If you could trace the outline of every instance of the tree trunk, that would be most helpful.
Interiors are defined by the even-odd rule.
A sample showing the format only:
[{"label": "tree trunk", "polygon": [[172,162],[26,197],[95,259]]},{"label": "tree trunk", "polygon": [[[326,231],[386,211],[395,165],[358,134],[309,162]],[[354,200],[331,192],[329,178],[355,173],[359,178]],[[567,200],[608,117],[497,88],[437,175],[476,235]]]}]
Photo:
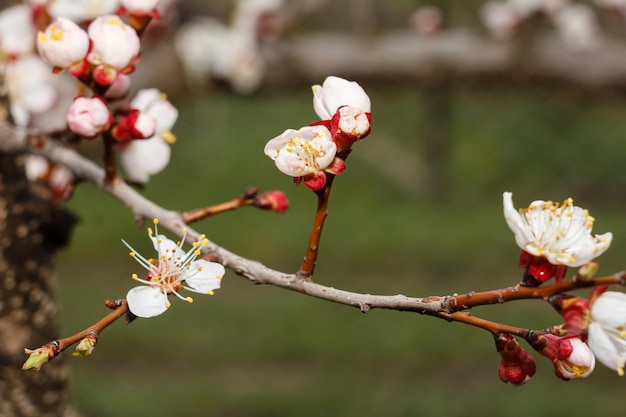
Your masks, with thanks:
[{"label": "tree trunk", "polygon": [[75,218],[52,200],[34,194],[30,183],[26,180],[23,167],[18,154],[0,152],[0,417],[29,417],[60,416],[67,417],[76,415],[69,403],[68,380],[67,370],[62,358],[58,358],[48,363],[38,372],[21,370],[21,366],[27,357],[24,353],[24,347],[36,348],[59,337],[57,306],[53,297],[52,265],[55,252],[67,244]]}]

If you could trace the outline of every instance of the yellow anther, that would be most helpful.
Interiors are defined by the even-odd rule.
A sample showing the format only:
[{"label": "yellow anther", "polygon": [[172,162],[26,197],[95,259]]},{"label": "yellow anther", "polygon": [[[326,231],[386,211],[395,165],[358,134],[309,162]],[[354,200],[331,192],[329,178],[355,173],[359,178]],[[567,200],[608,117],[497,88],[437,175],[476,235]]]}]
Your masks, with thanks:
[{"label": "yellow anther", "polygon": [[149,226],[147,229],[149,235],[152,236],[153,232],[153,231]]},{"label": "yellow anther", "polygon": [[576,378],[579,378],[584,375],[588,373],[589,369],[589,367],[585,366],[578,366],[574,365],[573,367],[572,365],[572,370]]},{"label": "yellow anther", "polygon": [[209,244],[209,240],[206,238],[205,237],[202,241],[202,245],[205,246]]},{"label": "yellow anther", "polygon": [[177,138],[170,130],[166,130],[160,134],[161,138],[167,143],[171,145],[175,143],[177,139]]},{"label": "yellow anther", "polygon": [[131,252],[128,254],[132,257],[135,257],[136,255],[136,253],[135,252]]},{"label": "yellow anther", "polygon": [[193,298],[191,297],[186,297],[185,300],[189,303],[193,303]]},{"label": "yellow anther", "polygon": [[210,295],[214,295],[214,292],[211,290],[210,290],[205,294]]},{"label": "yellow anther", "polygon": [[219,280],[223,279],[223,275],[218,275],[215,277]]},{"label": "yellow anther", "polygon": [[201,246],[200,245],[200,243],[198,242],[194,242],[193,241],[192,246],[197,247]]},{"label": "yellow anther", "polygon": [[47,39],[47,37],[45,33],[40,31],[39,33],[38,31],[38,42],[42,43],[46,41]]},{"label": "yellow anther", "polygon": [[166,307],[166,308],[170,308],[171,307],[171,303],[168,301],[167,300]]},{"label": "yellow anther", "polygon": [[202,234],[198,237],[198,241],[200,241],[206,238],[206,234]]},{"label": "yellow anther", "polygon": [[158,218],[154,218],[153,220],[153,224],[157,225],[159,222]]},{"label": "yellow anther", "polygon": [[199,272],[203,270],[203,269],[200,265],[197,269]]},{"label": "yellow anther", "polygon": [[115,18],[111,17],[113,18],[108,19],[106,23],[108,24],[117,26],[122,28],[125,29],[124,23],[120,21],[119,18]]},{"label": "yellow anther", "polygon": [[50,39],[54,41],[62,40],[64,32],[63,31],[58,29],[53,25],[49,28],[53,31],[52,32],[50,35]]},{"label": "yellow anther", "polygon": [[195,250],[194,253],[196,256],[200,256],[201,255],[201,251],[199,250]]},{"label": "yellow anther", "polygon": [[132,279],[137,280],[139,279],[138,275],[134,273],[133,275],[132,273]]}]

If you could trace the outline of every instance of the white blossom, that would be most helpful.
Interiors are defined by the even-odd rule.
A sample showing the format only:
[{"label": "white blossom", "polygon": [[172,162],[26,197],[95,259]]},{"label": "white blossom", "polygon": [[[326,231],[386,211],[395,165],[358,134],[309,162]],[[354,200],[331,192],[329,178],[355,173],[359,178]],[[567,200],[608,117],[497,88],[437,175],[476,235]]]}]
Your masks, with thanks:
[{"label": "white blossom", "polygon": [[539,200],[532,202],[528,208],[517,210],[513,207],[512,193],[505,191],[503,198],[505,219],[508,225],[515,235],[516,242],[521,249],[530,254],[539,257],[545,257],[549,263],[556,265],[575,266],[584,265],[607,250],[612,240],[612,233],[592,236],[591,231],[595,219],[589,215],[588,211],[573,205],[573,199],[568,199],[562,204]]}]

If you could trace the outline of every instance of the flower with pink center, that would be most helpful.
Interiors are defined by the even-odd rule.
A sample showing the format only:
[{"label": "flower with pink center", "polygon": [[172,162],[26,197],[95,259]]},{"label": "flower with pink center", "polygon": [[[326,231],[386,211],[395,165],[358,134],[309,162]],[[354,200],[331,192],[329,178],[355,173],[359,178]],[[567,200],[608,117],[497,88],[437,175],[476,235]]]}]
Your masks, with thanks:
[{"label": "flower with pink center", "polygon": [[133,279],[145,285],[132,288],[126,296],[130,311],[136,316],[146,318],[157,316],[166,311],[171,305],[168,299],[170,294],[190,303],[194,300],[190,297],[184,297],[178,293],[183,289],[202,294],[213,295],[213,291],[220,288],[225,269],[221,264],[197,258],[201,255],[201,249],[208,244],[208,239],[203,235],[193,242],[190,250],[185,252],[182,248],[186,238],[186,230],[183,230],[183,241],[175,242],[158,233],[158,220],[154,219],[155,233],[149,227],[148,232],[158,257],[147,259],[137,253],[127,242],[122,242],[131,250],[130,255],[144,268],[148,271],[146,278],[139,278],[138,274],[133,274]]},{"label": "flower with pink center", "polygon": [[303,180],[306,186],[315,191],[322,189],[326,182],[326,172],[337,174],[341,173],[345,167],[344,162],[335,156],[337,147],[326,127],[322,126],[308,126],[297,130],[289,129],[279,136],[270,140],[266,145],[264,150],[265,154],[274,160],[278,169],[285,174],[293,177],[296,184]]},{"label": "flower with pink center", "polygon": [[322,85],[313,85],[312,90],[314,95],[313,100],[314,109],[318,116],[323,120],[328,120],[332,118],[340,107],[345,106],[355,107],[365,113],[371,113],[371,103],[369,97],[358,83],[334,76],[330,76],[325,79]]},{"label": "flower with pink center", "polygon": [[92,48],[86,59],[94,66],[94,78],[100,85],[109,85],[114,82],[119,72],[125,73],[130,72],[134,69],[133,65],[139,56],[140,48],[140,43],[139,38],[135,30],[130,26],[126,24],[117,15],[107,15],[96,18],[89,26],[88,31],[89,38],[92,42]]},{"label": "flower with pink center", "polygon": [[592,236],[591,231],[595,219],[589,215],[588,211],[573,205],[573,199],[568,199],[562,204],[539,200],[532,202],[528,208],[517,210],[513,207],[512,193],[506,191],[503,196],[504,212],[505,219],[510,229],[514,232],[516,242],[523,252],[520,258],[520,266],[525,267],[538,282],[544,282],[556,275],[558,280],[564,277],[566,267],[582,266],[603,253],[609,247],[612,240],[612,233]]},{"label": "flower with pink center", "polygon": [[70,20],[61,17],[56,21],[48,26],[44,32],[39,31],[37,41],[37,49],[41,57],[52,66],[63,69],[76,66],[81,66],[86,56],[89,49],[89,38],[86,32],[75,23]]},{"label": "flower with pink center", "polygon": [[626,363],[626,294],[621,292],[607,291],[591,301],[591,310],[590,321],[588,329],[588,342],[591,349],[597,358],[601,363],[609,368],[617,371],[618,375],[623,376]]},{"label": "flower with pink center", "polygon": [[67,116],[68,127],[75,133],[87,138],[94,138],[109,127],[112,120],[112,115],[105,101],[99,97],[77,97],[70,107]]}]

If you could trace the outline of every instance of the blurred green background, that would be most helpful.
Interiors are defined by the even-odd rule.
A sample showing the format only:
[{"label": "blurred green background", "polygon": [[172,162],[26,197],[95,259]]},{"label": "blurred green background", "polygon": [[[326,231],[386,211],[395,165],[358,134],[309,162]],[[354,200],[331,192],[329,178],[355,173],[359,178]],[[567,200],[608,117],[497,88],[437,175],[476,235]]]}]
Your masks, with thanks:
[{"label": "blurred green background", "polygon": [[[537,356],[538,374],[526,385],[515,389],[498,381],[498,358],[490,335],[483,331],[414,314],[375,310],[365,315],[353,309],[271,287],[256,286],[229,272],[215,297],[197,297],[193,306],[173,300],[173,308],[161,317],[137,321],[126,327],[121,321],[105,331],[92,358],[67,358],[73,373],[73,396],[78,407],[88,416],[356,416],[365,414],[391,416],[516,415],[621,415],[625,381],[600,365],[587,381],[563,382],[555,377],[550,362]],[[532,199],[562,200],[569,196],[596,216],[595,233],[613,231],[614,246],[600,258],[602,274],[622,269],[626,230],[623,161],[626,150],[626,106],[620,102],[591,102],[560,97],[532,97],[511,93],[451,93],[449,165],[445,190],[430,191],[420,178],[427,98],[416,89],[390,90],[365,86],[373,101],[373,133],[355,146],[346,171],[336,180],[315,280],[323,284],[361,292],[423,296],[487,289],[515,284],[519,279],[518,250],[502,216],[501,192],[513,190],[516,206],[526,206]],[[304,250],[316,203],[309,189],[294,186],[261,151],[266,141],[289,127],[298,128],[315,120],[307,85],[299,91],[242,98],[219,92],[180,100],[173,159],[167,170],[151,180],[144,194],[169,208],[184,210],[229,199],[250,185],[287,191],[292,207],[284,216],[247,208],[202,221],[195,226],[219,244],[277,269],[296,271]],[[129,275],[140,270],[121,243],[122,237],[143,254],[152,252],[144,230],[135,228],[133,217],[121,206],[88,184],[79,187],[69,206],[82,217],[71,246],[58,261],[59,297],[65,334],[79,330],[105,314],[102,299],[122,297],[134,284]],[[560,322],[560,317],[541,301],[527,301],[474,309],[474,314],[516,325],[539,328]]]},{"label": "blurred green background", "polygon": [[[193,306],[173,299],[173,307],[161,317],[125,325],[120,322],[105,331],[92,358],[65,357],[71,367],[73,400],[84,415],[93,417],[308,416],[557,416],[622,416],[625,381],[600,365],[588,380],[564,382],[555,377],[550,362],[537,355],[538,373],[527,385],[515,388],[501,383],[497,376],[498,359],[491,336],[484,331],[415,314],[375,310],[364,316],[357,310],[272,287],[257,286],[229,272],[214,297],[196,297]],[[502,191],[512,191],[518,208],[540,198],[561,201],[570,196],[596,218],[595,233],[614,232],[613,247],[599,259],[602,273],[610,274],[624,268],[626,213],[624,156],[626,152],[626,104],[620,100],[594,100],[565,93],[507,91],[445,90],[445,97],[400,83],[389,86],[362,83],[373,102],[373,134],[355,146],[344,171],[335,183],[315,280],[326,285],[365,293],[422,296],[469,292],[513,285],[522,277],[517,262],[519,251],[502,216]],[[180,111],[171,166],[150,181],[143,194],[171,209],[184,210],[229,200],[249,186],[286,191],[292,207],[284,216],[247,208],[205,220],[193,226],[224,247],[279,270],[296,271],[303,255],[316,204],[313,193],[282,175],[262,152],[266,142],[287,128],[299,128],[315,120],[308,84],[298,89],[239,97],[220,90],[173,98]],[[130,274],[141,271],[120,241],[125,239],[142,254],[151,254],[151,244],[126,209],[88,184],[81,185],[68,206],[81,217],[71,245],[58,259],[58,291],[64,335],[80,330],[105,314],[103,299],[123,297],[134,284]],[[525,301],[474,309],[473,314],[519,326],[539,329],[562,321],[544,302]],[[387,21],[403,25],[415,2],[388,2]],[[461,21],[475,21],[477,0],[449,10]],[[338,15],[348,2],[332,2]]]}]

